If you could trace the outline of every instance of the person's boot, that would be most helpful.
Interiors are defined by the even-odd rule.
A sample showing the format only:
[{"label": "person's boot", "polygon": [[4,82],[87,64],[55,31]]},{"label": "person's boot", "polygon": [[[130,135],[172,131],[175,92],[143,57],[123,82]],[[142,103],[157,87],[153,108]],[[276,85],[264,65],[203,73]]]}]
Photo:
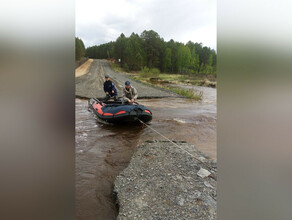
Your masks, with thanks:
[{"label": "person's boot", "polygon": [[106,96],[103,100],[103,102],[106,102],[110,99],[110,95],[106,95]]}]

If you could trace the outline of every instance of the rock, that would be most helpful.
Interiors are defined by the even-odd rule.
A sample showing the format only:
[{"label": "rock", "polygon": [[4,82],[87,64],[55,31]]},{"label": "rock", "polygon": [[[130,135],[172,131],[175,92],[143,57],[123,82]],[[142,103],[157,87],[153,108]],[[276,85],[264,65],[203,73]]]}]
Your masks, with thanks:
[{"label": "rock", "polygon": [[213,186],[209,183],[205,181],[204,180],[204,185],[210,188],[213,188]]},{"label": "rock", "polygon": [[206,160],[206,158],[202,156],[201,155],[198,159],[203,162],[207,161]]},{"label": "rock", "polygon": [[197,174],[199,176],[202,178],[208,177],[208,176],[212,174],[207,170],[203,168],[200,168],[200,169]]},{"label": "rock", "polygon": [[178,203],[181,207],[182,206],[184,205],[184,201],[185,201],[183,198],[179,198]]}]

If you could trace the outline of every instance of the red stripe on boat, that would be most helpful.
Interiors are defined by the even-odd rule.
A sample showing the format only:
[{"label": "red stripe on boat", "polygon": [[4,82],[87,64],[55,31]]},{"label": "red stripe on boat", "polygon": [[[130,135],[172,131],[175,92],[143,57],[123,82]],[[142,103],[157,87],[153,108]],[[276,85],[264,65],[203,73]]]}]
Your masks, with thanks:
[{"label": "red stripe on boat", "polygon": [[93,105],[94,109],[98,112],[97,113],[102,115],[103,113],[102,109],[101,111],[102,106],[100,104],[96,103],[94,103]]},{"label": "red stripe on boat", "polygon": [[150,114],[152,113],[148,110],[145,110],[145,112],[149,113]]},{"label": "red stripe on boat", "polygon": [[127,112],[125,111],[121,111],[115,114],[116,115],[123,114]]},{"label": "red stripe on boat", "polygon": [[105,113],[102,115],[108,116],[112,116],[114,114],[110,113]]}]

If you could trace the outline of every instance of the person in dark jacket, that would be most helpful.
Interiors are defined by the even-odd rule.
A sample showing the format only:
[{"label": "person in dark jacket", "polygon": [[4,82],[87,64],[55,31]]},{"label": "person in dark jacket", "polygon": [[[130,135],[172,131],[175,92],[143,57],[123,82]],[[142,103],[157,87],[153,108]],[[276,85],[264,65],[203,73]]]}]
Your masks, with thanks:
[{"label": "person in dark jacket", "polygon": [[117,91],[114,84],[110,79],[109,75],[106,75],[105,78],[104,87],[104,91],[106,94],[106,96],[103,101],[105,102],[109,100],[112,97],[114,97],[114,101],[118,101],[117,96]]}]

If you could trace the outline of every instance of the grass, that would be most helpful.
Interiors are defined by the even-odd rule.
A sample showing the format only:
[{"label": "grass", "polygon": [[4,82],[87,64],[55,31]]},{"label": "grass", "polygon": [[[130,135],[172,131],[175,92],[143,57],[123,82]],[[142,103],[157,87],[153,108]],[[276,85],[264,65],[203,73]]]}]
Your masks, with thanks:
[{"label": "grass", "polygon": [[143,70],[133,75],[135,79],[153,84],[167,84],[165,83],[172,84],[190,85],[203,86],[216,88],[216,76],[208,74],[178,74],[160,73],[158,69],[157,70],[153,69],[148,70],[144,71],[145,67]]},{"label": "grass", "polygon": [[110,62],[111,67],[114,71],[119,72],[125,72],[120,66],[119,64],[112,62]]},{"label": "grass", "polygon": [[139,73],[140,76],[144,78],[149,78],[158,77],[160,73],[160,70],[156,68],[149,69],[148,67],[144,67]]},{"label": "grass", "polygon": [[164,74],[159,74],[159,77],[161,80],[176,84],[187,84],[199,86],[216,87],[216,78],[214,75],[196,74],[168,74],[162,73]]},{"label": "grass", "polygon": [[202,94],[201,92],[198,94],[195,93],[194,90],[190,89],[186,89],[175,87],[173,87],[157,83],[151,83],[151,81],[147,80],[144,78],[140,76],[141,77],[134,76],[130,76],[130,78],[134,79],[149,85],[154,85],[160,88],[166,89],[171,91],[179,95],[184,96],[191,99],[198,101],[201,101],[202,99]]},{"label": "grass", "polygon": [[174,87],[166,87],[170,90],[178,94],[186,97],[189,98],[193,99],[197,101],[201,101],[202,99],[202,93],[197,94],[191,89],[176,88]]}]

